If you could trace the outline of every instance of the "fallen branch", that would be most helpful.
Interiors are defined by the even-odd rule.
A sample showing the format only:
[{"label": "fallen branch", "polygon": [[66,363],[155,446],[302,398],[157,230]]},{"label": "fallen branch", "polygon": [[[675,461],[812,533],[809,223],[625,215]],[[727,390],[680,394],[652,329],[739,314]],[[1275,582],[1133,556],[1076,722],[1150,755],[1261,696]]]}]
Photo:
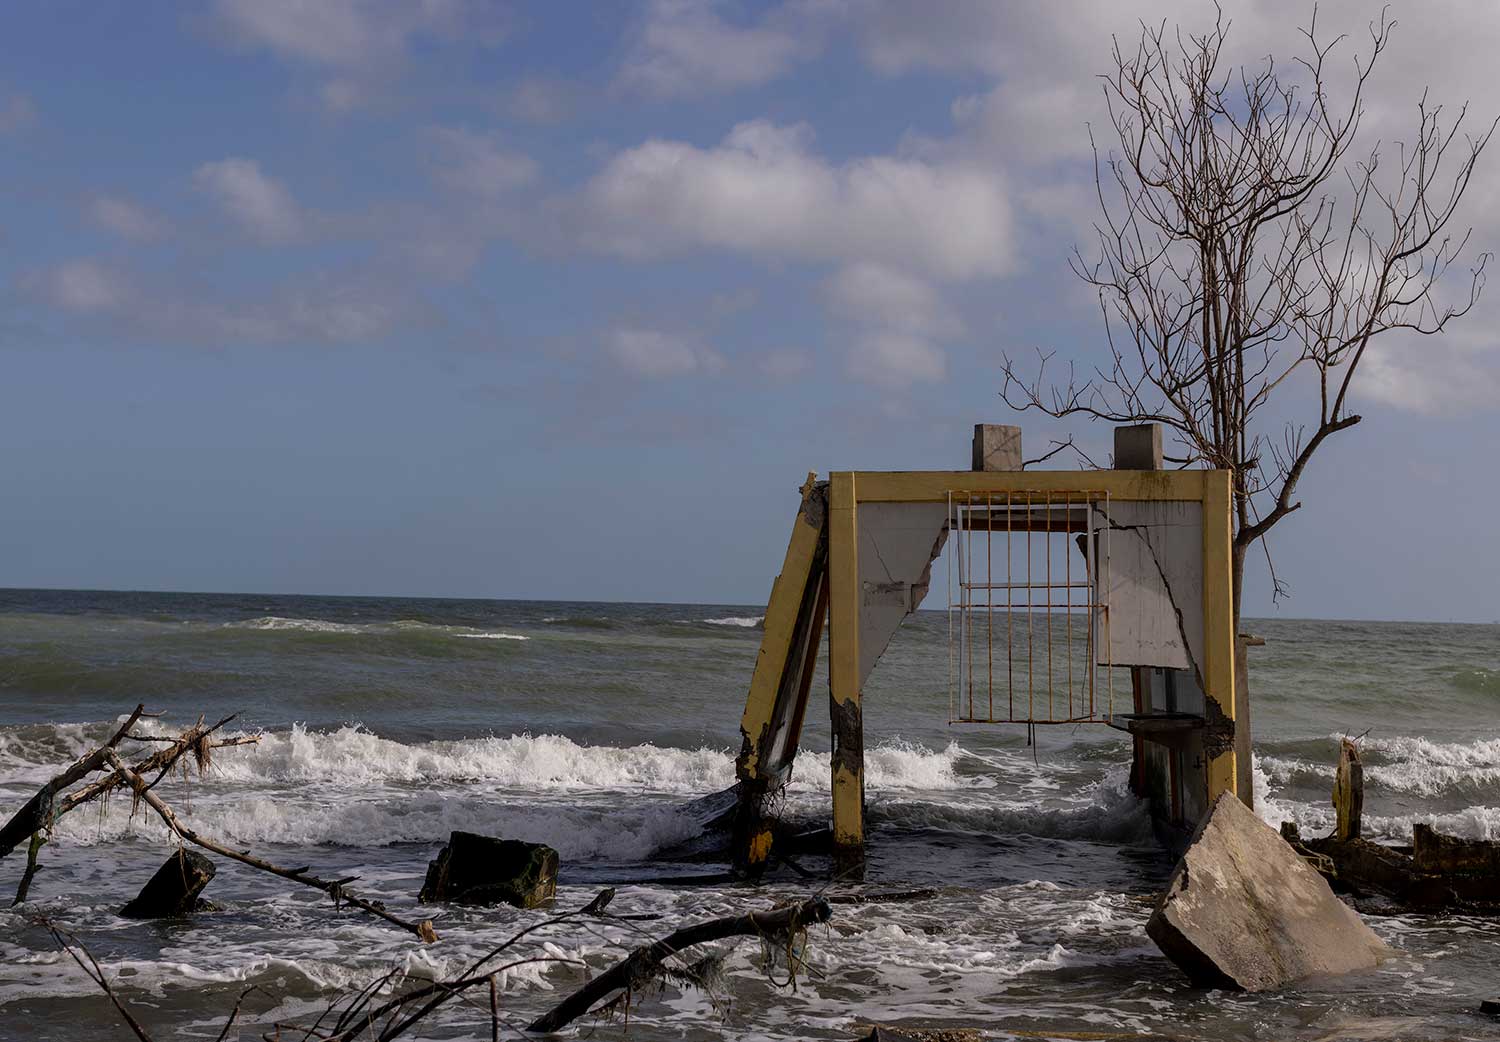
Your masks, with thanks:
[{"label": "fallen branch", "polygon": [[662,970],[665,960],[691,946],[737,936],[779,937],[788,935],[810,924],[826,922],[832,917],[832,907],[824,898],[813,898],[794,905],[740,916],[722,918],[681,929],[662,939],[636,949],[613,967],[585,985],[528,1026],[529,1031],[554,1032],[587,1013],[597,1002],[616,991],[629,991],[652,979]]},{"label": "fallen branch", "polygon": [[4,858],[29,837],[50,827],[54,819],[53,808],[57,793],[104,766],[107,757],[118,743],[127,737],[130,729],[144,713],[144,704],[139,704],[124,723],[105,744],[81,758],[70,767],[46,783],[0,830],[0,858]]},{"label": "fallen branch", "polygon": [[333,899],[336,907],[346,902],[404,929],[425,942],[432,942],[438,939],[430,919],[413,923],[389,913],[381,903],[364,900],[349,892],[345,886],[357,877],[332,881],[309,875],[307,868],[287,869],[270,863],[245,852],[237,851],[200,835],[180,821],[172,810],[142,777],[124,763],[112,749],[105,749],[104,757],[130,785],[135,795],[153,809],[174,834],[187,841],[219,855],[288,880],[323,891]]},{"label": "fallen branch", "polygon": [[73,935],[62,931],[46,918],[39,918],[38,922],[51,934],[55,941],[74,961],[93,982],[101,988],[140,1042],[153,1042],[151,1037],[115,994],[97,961],[89,950]]},{"label": "fallen branch", "polygon": [[[498,1037],[499,1021],[498,998],[494,981],[496,975],[512,968],[536,962],[578,964],[574,961],[558,956],[530,957],[513,961],[492,969],[486,969],[487,965],[532,933],[586,916],[614,919],[625,918],[606,914],[603,910],[615,893],[613,888],[605,888],[586,907],[544,920],[522,929],[473,962],[456,978],[446,981],[435,981],[395,997],[378,1006],[368,1008],[376,993],[397,975],[394,969],[359,991],[328,1032],[320,1030],[323,1022],[337,1010],[337,1003],[327,1008],[310,1027],[279,1023],[276,1028],[304,1031],[304,1038],[316,1038],[323,1042],[350,1042],[366,1033],[373,1034],[380,1021],[386,1020],[386,1027],[377,1037],[378,1042],[387,1042],[403,1033],[443,1004],[470,988],[486,982],[490,984],[492,1037]],[[406,1006],[420,999],[430,1000],[418,1010],[397,1023],[396,1019]]]},{"label": "fallen branch", "polygon": [[[210,741],[208,737],[236,718],[236,713],[222,719],[210,727],[204,728],[201,720],[174,739],[167,739],[171,744],[134,765],[133,769],[138,775],[156,774],[158,781],[168,773],[184,755],[192,752],[201,770],[206,769],[212,749],[258,743],[262,737],[258,734],[238,736]],[[117,770],[62,798],[53,820],[125,784],[125,777]],[[144,740],[144,736],[130,735],[133,739]]]}]

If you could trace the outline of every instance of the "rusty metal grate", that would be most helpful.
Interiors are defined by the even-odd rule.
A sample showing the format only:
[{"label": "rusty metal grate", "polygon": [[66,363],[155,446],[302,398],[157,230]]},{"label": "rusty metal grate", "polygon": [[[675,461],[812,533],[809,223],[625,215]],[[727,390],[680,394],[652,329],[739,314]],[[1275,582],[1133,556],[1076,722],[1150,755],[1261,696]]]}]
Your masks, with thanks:
[{"label": "rusty metal grate", "polygon": [[1113,676],[1108,607],[1099,591],[1110,587],[1098,577],[1109,561],[1108,493],[1077,491],[1027,491],[984,493],[957,491],[948,493],[949,720],[959,722],[1048,724],[1102,721],[1113,712]]}]

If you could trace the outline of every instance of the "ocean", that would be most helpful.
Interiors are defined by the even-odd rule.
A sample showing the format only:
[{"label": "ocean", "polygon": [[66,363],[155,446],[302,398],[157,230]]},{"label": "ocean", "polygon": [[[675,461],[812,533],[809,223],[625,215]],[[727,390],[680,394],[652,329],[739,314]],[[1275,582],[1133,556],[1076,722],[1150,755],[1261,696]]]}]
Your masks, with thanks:
[{"label": "ocean", "polygon": [[[661,915],[659,922],[597,921],[539,932],[536,953],[585,962],[595,973],[643,939],[691,922],[809,894],[825,884],[786,872],[759,886],[688,883],[724,865],[660,855],[690,848],[700,828],[684,806],[731,783],[740,716],[761,633],[760,607],[0,590],[0,816],[7,818],[49,777],[110,733],[138,701],[162,715],[144,726],[159,733],[236,712],[230,733],[264,732],[260,745],[219,750],[208,775],[162,782],[161,793],[199,831],[285,865],[306,865],[414,918],[439,912],[434,946],[304,889],[225,861],[205,894],[221,908],[184,922],[136,922],[116,915],[174,848],[164,828],[121,795],[61,819],[27,904],[0,910],[0,1039],[128,1038],[112,1007],[32,918],[43,913],[86,943],[154,1039],[214,1039],[240,993],[253,984],[236,1037],[259,1038],[277,1021],[301,1020],[397,966],[414,977],[451,973],[545,912],[498,908],[417,909],[425,865],[455,828],[552,844],[562,857],[556,910],[581,907],[604,885],[618,888],[611,912]],[[1021,727],[948,724],[946,615],[920,612],[899,631],[864,696],[871,854],[865,890],[936,889],[923,901],[837,905],[830,925],[812,930],[795,991],[768,982],[756,943],[736,945],[712,994],[670,985],[639,998],[628,1019],[593,1025],[595,1039],[845,1039],[870,1022],[982,1028],[990,1038],[1159,1038],[1219,1040],[1500,1039],[1500,1022],[1477,1015],[1480,999],[1500,997],[1500,921],[1454,916],[1369,919],[1397,954],[1377,971],[1258,996],[1191,990],[1144,934],[1150,899],[1171,872],[1142,807],[1125,789],[1129,739],[1100,725],[1040,728],[1033,747]],[[1307,834],[1330,828],[1332,770],[1340,735],[1364,735],[1367,831],[1405,839],[1416,820],[1468,837],[1500,838],[1500,626],[1280,620],[1247,622],[1267,643],[1250,654],[1258,812],[1270,823],[1295,820]],[[785,813],[815,822],[828,816],[828,718],[816,693]],[[505,975],[500,1004],[508,1025],[523,1025],[582,981],[576,966],[529,964]],[[456,1003],[409,1038],[490,1039],[488,996],[475,1007]],[[25,858],[20,850],[0,863],[0,903],[7,904]]]}]

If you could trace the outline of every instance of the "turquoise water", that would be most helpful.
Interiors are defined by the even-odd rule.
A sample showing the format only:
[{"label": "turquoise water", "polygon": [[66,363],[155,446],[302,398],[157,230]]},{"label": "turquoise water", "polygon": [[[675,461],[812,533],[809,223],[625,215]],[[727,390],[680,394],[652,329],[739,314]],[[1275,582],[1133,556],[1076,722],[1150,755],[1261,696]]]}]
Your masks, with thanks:
[{"label": "turquoise water", "polygon": [[[673,924],[806,892],[811,884],[789,873],[759,888],[672,885],[671,875],[721,866],[663,862],[698,831],[681,806],[731,783],[741,707],[761,634],[756,607],[0,591],[0,814],[8,816],[38,785],[104,735],[138,700],[164,715],[149,725],[163,731],[237,711],[233,730],[265,732],[259,746],[221,752],[210,776],[162,783],[164,793],[200,830],[283,862],[350,876],[397,911],[413,911],[425,864],[455,827],[554,844],[564,861],[559,908],[584,904],[602,884],[618,885],[614,910],[661,912]],[[1227,998],[1188,990],[1143,933],[1148,899],[1169,872],[1141,807],[1122,788],[1130,750],[1119,734],[1094,725],[1042,729],[1033,748],[1020,728],[948,725],[946,617],[922,612],[899,632],[866,693],[872,887],[939,886],[938,898],[904,905],[839,905],[834,923],[811,939],[811,977],[791,993],[768,985],[747,942],[727,960],[728,1014],[706,995],[669,987],[631,1012],[630,1038],[846,1038],[853,1023],[889,1020],[983,1027],[1002,1039],[1017,1031],[1107,1031],[1202,1039],[1491,1038],[1500,1030],[1468,1012],[1493,991],[1498,924],[1461,918],[1373,920],[1399,955],[1376,973],[1270,996]],[[207,894],[224,909],[188,924],[133,923],[115,915],[172,848],[163,829],[119,799],[61,821],[29,903],[0,913],[0,1038],[116,1037],[119,1030],[106,1003],[29,917],[44,911],[87,941],[157,1038],[212,1038],[239,992],[254,982],[245,1039],[314,1009],[398,965],[418,976],[452,971],[539,914],[506,909],[451,910],[437,922],[443,940],[432,947],[233,864],[224,864]],[[1337,736],[1364,733],[1369,828],[1395,839],[1421,819],[1462,834],[1500,838],[1500,626],[1258,620],[1247,626],[1268,639],[1251,661],[1259,808],[1266,819],[1325,828]],[[814,822],[828,815],[828,726],[815,704],[785,813]],[[506,981],[506,1008],[522,1022],[578,982],[575,969],[526,967]],[[552,952],[602,967],[641,936],[617,924],[551,935]],[[489,1038],[488,1016],[459,1008],[417,1038]],[[0,864],[0,890],[12,886],[22,867],[15,854]],[[623,1025],[606,1024],[595,1037],[621,1037]]]}]

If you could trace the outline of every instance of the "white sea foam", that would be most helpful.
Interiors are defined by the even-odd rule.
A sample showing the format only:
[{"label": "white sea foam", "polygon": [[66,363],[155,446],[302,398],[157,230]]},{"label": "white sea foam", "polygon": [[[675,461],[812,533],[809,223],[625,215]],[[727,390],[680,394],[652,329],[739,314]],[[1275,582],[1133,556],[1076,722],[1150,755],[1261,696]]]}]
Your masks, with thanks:
[{"label": "white sea foam", "polygon": [[1361,752],[1392,760],[1455,767],[1500,767],[1500,738],[1484,738],[1466,743],[1435,742],[1423,737],[1399,736],[1368,736],[1360,742]]},{"label": "white sea foam", "polygon": [[234,629],[280,631],[282,630],[321,633],[359,634],[367,631],[367,627],[359,624],[341,623],[324,620],[267,616],[249,620],[224,623],[221,628]]},{"label": "white sea foam", "polygon": [[704,624],[714,625],[749,628],[759,626],[764,620],[764,616],[744,617],[728,616],[730,617],[703,619]]},{"label": "white sea foam", "polygon": [[[310,730],[299,724],[289,731],[269,733],[258,743],[218,757],[214,771],[227,780],[282,782],[324,782],[336,784],[476,782],[537,792],[549,790],[644,790],[662,793],[702,794],[722,789],[734,783],[733,756],[727,749],[681,749],[647,744],[627,747],[584,745],[564,736],[544,734],[409,744],[382,737],[355,725],[327,732]],[[954,744],[939,752],[915,744],[892,741],[867,749],[867,783],[871,788],[952,789],[984,787],[993,783],[983,778],[958,776],[954,768],[961,751]],[[831,770],[829,755],[803,752],[796,763],[794,789],[828,789]]]},{"label": "white sea foam", "polygon": [[266,631],[284,631],[323,634],[356,635],[389,635],[406,633],[429,634],[471,639],[529,640],[527,636],[501,631],[489,631],[473,627],[427,623],[414,620],[399,620],[392,622],[346,623],[315,619],[268,616],[254,619],[220,624],[223,629]]}]

